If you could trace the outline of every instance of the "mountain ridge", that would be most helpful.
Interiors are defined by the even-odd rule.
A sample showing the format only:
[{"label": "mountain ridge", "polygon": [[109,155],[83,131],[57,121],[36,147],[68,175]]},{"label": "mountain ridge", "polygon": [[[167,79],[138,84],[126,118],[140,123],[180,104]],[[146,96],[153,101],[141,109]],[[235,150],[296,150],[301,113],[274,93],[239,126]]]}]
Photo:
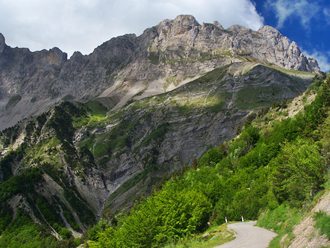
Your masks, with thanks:
[{"label": "mountain ridge", "polygon": [[235,25],[225,30],[218,24],[199,24],[193,16],[182,15],[172,20],[164,20],[154,27],[146,29],[139,37],[133,34],[125,35],[110,39],[99,46],[87,56],[76,51],[68,60],[67,54],[56,48],[34,52],[24,48],[12,48],[6,45],[4,38],[1,34],[0,47],[0,129],[13,125],[24,118],[42,113],[58,102],[63,99],[72,99],[80,101],[85,101],[99,96],[106,98],[109,108],[116,106],[120,108],[137,95],[141,95],[137,99],[165,92],[176,88],[184,81],[235,61],[254,60],[264,63],[271,63],[285,68],[319,72],[319,68],[316,61],[305,57],[295,43],[290,41],[273,28],[267,26],[255,31]]}]

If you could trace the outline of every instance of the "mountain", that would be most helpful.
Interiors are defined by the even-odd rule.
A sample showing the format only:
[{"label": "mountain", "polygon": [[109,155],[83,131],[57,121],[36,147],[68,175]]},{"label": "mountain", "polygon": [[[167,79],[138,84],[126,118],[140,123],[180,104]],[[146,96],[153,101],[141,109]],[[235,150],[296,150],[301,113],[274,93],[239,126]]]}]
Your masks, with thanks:
[{"label": "mountain", "polygon": [[19,48],[11,48],[5,44],[4,38],[0,34],[0,126],[3,130],[0,134],[0,234],[0,244],[15,240],[21,240],[26,230],[36,234],[33,241],[39,246],[73,245],[69,235],[78,237],[102,217],[110,219],[133,206],[136,201],[150,194],[172,176],[179,174],[191,165],[195,165],[199,157],[211,147],[216,146],[235,137],[245,123],[264,113],[272,106],[281,106],[306,90],[314,78],[322,76],[316,61],[305,57],[295,43],[290,41],[275,29],[267,26],[255,31],[236,25],[225,30],[220,24],[200,24],[191,16],[179,16],[173,20],[166,20],[154,27],[145,30],[141,36],[127,35],[111,39],[97,48],[89,56],[76,52],[70,58],[57,48],[35,52]]},{"label": "mountain", "polygon": [[239,26],[233,26],[225,30],[218,23],[212,24],[199,24],[194,17],[182,15],[172,20],[166,20],[151,28],[147,29],[138,37],[133,34],[111,39],[95,49],[91,54],[85,56],[76,51],[68,60],[66,54],[57,48],[35,52],[31,52],[25,48],[12,48],[6,45],[4,37],[0,34],[0,128],[5,128],[13,125],[24,118],[42,113],[61,100],[75,100],[84,101],[98,97],[103,97],[110,107],[121,107],[131,99],[140,99],[172,90],[196,77],[200,76],[218,67],[227,65],[234,62],[250,60],[280,66],[285,68],[312,72],[320,70],[316,61],[305,57],[295,43],[282,35],[274,28],[267,26],[255,31]]}]

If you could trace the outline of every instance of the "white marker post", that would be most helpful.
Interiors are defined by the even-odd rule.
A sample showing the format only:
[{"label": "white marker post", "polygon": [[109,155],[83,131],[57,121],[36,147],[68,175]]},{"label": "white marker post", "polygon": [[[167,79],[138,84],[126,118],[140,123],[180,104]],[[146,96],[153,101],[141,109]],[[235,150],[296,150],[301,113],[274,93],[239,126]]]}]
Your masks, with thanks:
[{"label": "white marker post", "polygon": [[242,222],[244,222],[244,219],[242,215],[241,218]]},{"label": "white marker post", "polygon": [[225,222],[228,223],[227,218],[226,216],[225,218]]}]

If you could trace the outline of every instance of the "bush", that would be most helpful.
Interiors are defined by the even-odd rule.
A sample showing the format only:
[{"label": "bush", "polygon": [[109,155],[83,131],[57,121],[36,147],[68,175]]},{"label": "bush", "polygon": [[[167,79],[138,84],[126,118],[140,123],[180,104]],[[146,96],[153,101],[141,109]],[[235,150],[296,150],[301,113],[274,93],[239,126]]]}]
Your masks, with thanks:
[{"label": "bush", "polygon": [[327,236],[328,239],[330,239],[330,216],[323,212],[319,212],[315,214],[314,219],[316,223],[316,227],[320,230],[321,234]]},{"label": "bush", "polygon": [[194,191],[184,191],[177,193],[172,192],[165,189],[158,194],[150,198],[136,209],[134,209],[115,233],[113,238],[118,246],[119,247],[150,247],[154,245],[159,246],[166,243],[202,230],[207,226],[207,221],[211,211],[211,205],[207,198],[204,195]]},{"label": "bush", "polygon": [[317,145],[310,140],[300,138],[294,142],[285,144],[280,154],[270,162],[270,166],[274,168],[271,179],[275,195],[280,202],[284,202],[286,201],[293,206],[298,206],[307,199],[311,199],[320,189],[320,187],[324,181],[324,177],[326,170],[324,162],[322,159]]},{"label": "bush", "polygon": [[59,232],[59,233],[63,239],[68,239],[72,238],[72,234],[71,231],[70,231],[66,228],[61,228]]}]

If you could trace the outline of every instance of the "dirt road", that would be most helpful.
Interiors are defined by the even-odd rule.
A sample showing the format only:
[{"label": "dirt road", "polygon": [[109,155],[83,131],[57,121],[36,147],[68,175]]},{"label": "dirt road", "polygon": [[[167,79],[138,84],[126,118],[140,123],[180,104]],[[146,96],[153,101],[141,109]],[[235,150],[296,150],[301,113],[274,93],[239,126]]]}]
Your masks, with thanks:
[{"label": "dirt road", "polygon": [[233,230],[236,234],[236,238],[232,241],[228,243],[215,247],[217,248],[267,248],[269,244],[269,243],[276,235],[276,233],[267,230],[259,227],[254,226],[256,222],[242,222],[238,223],[235,223],[227,225],[229,229]]}]

